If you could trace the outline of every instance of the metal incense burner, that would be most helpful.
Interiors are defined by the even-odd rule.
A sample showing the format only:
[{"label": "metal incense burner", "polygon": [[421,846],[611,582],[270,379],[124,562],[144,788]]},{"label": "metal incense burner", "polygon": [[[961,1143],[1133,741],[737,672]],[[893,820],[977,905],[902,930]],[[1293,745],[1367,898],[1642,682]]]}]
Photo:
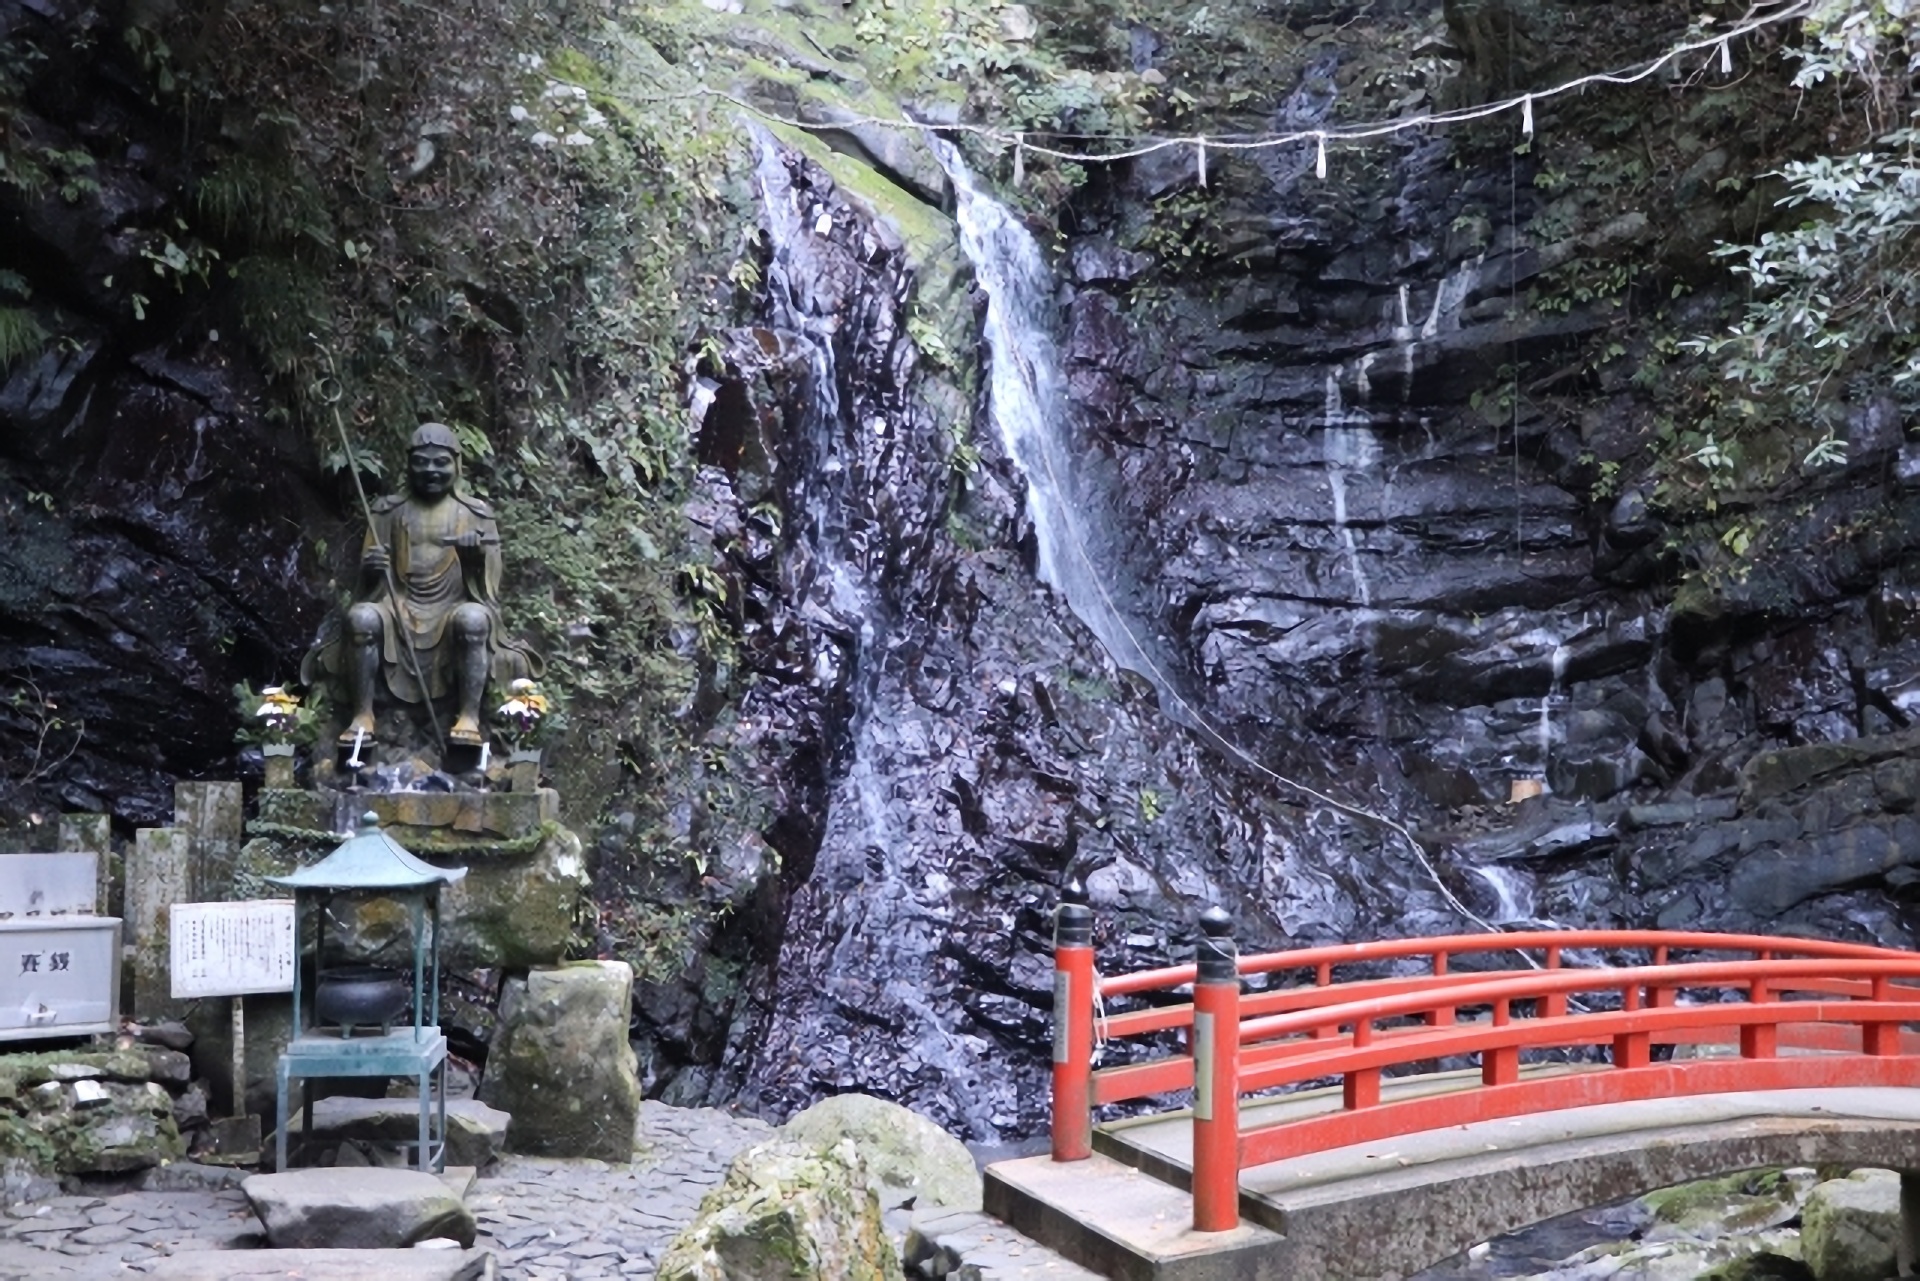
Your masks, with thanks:
[{"label": "metal incense burner", "polygon": [[412,927],[412,972],[362,965],[318,969],[312,999],[304,989],[303,965],[296,965],[293,995],[294,1038],[277,1064],[276,1170],[288,1167],[289,1083],[302,1081],[302,1136],[312,1133],[313,1079],[327,1077],[405,1077],[417,1082],[420,1112],[417,1138],[401,1145],[416,1149],[414,1165],[429,1172],[444,1168],[446,1137],[444,1074],[448,1041],[438,1026],[440,889],[465,877],[466,868],[439,868],[423,862],[381,831],[377,816],[370,811],[361,818],[358,831],[317,864],[269,881],[293,891],[296,947],[305,948],[311,921],[311,953],[317,968],[325,954],[327,909],[336,898],[384,898],[405,908]]}]

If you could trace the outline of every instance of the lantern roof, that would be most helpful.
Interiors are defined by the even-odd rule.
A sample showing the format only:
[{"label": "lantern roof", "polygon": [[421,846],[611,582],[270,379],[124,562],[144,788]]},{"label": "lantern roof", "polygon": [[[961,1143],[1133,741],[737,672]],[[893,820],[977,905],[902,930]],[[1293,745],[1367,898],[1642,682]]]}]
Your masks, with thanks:
[{"label": "lantern roof", "polygon": [[361,817],[358,833],[346,838],[332,853],[317,863],[283,876],[266,878],[270,883],[298,890],[407,890],[454,883],[465,877],[467,868],[440,868],[424,862],[381,831],[378,816],[370,810]]}]

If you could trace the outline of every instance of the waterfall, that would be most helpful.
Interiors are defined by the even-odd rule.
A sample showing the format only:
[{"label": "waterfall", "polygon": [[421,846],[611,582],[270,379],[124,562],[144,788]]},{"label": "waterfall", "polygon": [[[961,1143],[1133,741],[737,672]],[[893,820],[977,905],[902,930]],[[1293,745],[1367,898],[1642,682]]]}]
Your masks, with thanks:
[{"label": "waterfall", "polygon": [[[1353,584],[1354,600],[1363,607],[1371,606],[1371,590],[1354,532],[1349,524],[1346,481],[1349,470],[1365,470],[1377,464],[1380,449],[1366,412],[1349,412],[1344,406],[1339,380],[1339,368],[1329,369],[1326,382],[1322,452],[1331,495],[1333,528],[1345,554]],[[1365,361],[1358,374],[1365,388]]]},{"label": "waterfall", "polygon": [[1548,781],[1553,739],[1552,717],[1555,704],[1562,698],[1563,680],[1571,651],[1563,644],[1556,644],[1549,658],[1550,678],[1548,690],[1541,702],[1537,735],[1542,786],[1550,791],[1552,786]]},{"label": "waterfall", "polygon": [[1478,865],[1469,869],[1489,886],[1495,896],[1495,907],[1488,919],[1495,925],[1519,924],[1534,921],[1534,888],[1531,880],[1507,867],[1495,865]]},{"label": "waterfall", "polygon": [[1459,313],[1466,300],[1479,285],[1485,255],[1483,253],[1462,264],[1458,270],[1442,279],[1436,287],[1430,313],[1420,329],[1419,338],[1428,341],[1444,331],[1457,330],[1460,326]]},{"label": "waterfall", "polygon": [[1026,507],[1037,541],[1039,578],[1064,596],[1072,612],[1093,632],[1116,664],[1146,677],[1161,693],[1164,708],[1174,713],[1180,701],[1167,690],[1163,667],[1123,617],[1094,560],[1094,547],[1100,544],[1073,456],[1068,407],[1055,332],[1056,315],[1054,278],[1033,238],[1006,208],[981,191],[953,146],[932,136],[928,141],[953,183],[961,245],[988,300],[984,330],[991,359],[989,409],[1002,444],[1027,480]]},{"label": "waterfall", "polygon": [[[896,836],[883,781],[873,769],[865,731],[880,673],[880,653],[887,635],[888,610],[846,527],[854,495],[846,491],[863,480],[852,473],[835,347],[840,318],[816,305],[804,283],[794,279],[812,255],[807,238],[830,234],[832,224],[823,211],[802,207],[777,141],[758,129],[756,175],[774,254],[769,273],[770,320],[798,339],[809,369],[805,437],[816,458],[808,472],[810,485],[816,476],[825,483],[802,496],[814,554],[811,581],[804,585],[806,608],[852,641],[849,677],[852,711],[849,739],[851,756],[838,790],[830,808],[830,823],[856,827],[849,842],[865,850],[892,848]],[[824,684],[833,684],[846,657],[839,645],[828,639],[814,654],[815,677]]]}]

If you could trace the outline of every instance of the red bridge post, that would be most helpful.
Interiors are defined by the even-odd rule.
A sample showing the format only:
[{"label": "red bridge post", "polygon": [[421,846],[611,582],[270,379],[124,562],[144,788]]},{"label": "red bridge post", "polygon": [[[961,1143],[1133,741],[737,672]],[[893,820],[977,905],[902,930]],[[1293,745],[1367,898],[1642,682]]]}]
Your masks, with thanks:
[{"label": "red bridge post", "polygon": [[1082,1160],[1091,1157],[1091,1064],[1095,991],[1092,916],[1083,888],[1076,879],[1066,887],[1056,913],[1054,945],[1051,1158],[1059,1162]]},{"label": "red bridge post", "polygon": [[1238,1227],[1239,1122],[1238,1109],[1239,984],[1236,949],[1227,912],[1216,906],[1202,915],[1194,984],[1192,1049],[1194,1068],[1193,1202],[1195,1231],[1224,1231]]}]

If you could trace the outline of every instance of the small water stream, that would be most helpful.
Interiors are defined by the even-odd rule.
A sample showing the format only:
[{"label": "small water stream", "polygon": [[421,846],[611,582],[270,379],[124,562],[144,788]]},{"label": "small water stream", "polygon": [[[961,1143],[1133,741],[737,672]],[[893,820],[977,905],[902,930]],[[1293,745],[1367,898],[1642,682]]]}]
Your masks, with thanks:
[{"label": "small water stream", "polygon": [[[807,366],[802,443],[810,457],[797,472],[796,513],[806,530],[795,589],[816,639],[811,674],[820,687],[845,690],[846,716],[829,745],[833,758],[823,831],[811,877],[794,912],[806,924],[789,935],[814,955],[782,957],[798,971],[819,976],[820,993],[841,1008],[874,1011],[882,1004],[906,1012],[906,1026],[888,1053],[960,1083],[976,1076],[978,1050],[933,1010],[908,975],[922,974],[943,937],[942,921],[914,903],[917,888],[900,856],[911,845],[910,808],[895,793],[901,784],[885,767],[893,748],[888,659],[899,627],[881,580],[886,567],[885,538],[861,526],[884,479],[871,472],[852,433],[873,428],[859,418],[840,352],[850,337],[820,274],[828,261],[833,221],[795,188],[787,156],[773,137],[757,130],[757,176],[773,257],[768,269],[769,322],[805,352]],[[979,1135],[995,1133],[986,1102],[956,1090],[962,1123]]]}]

